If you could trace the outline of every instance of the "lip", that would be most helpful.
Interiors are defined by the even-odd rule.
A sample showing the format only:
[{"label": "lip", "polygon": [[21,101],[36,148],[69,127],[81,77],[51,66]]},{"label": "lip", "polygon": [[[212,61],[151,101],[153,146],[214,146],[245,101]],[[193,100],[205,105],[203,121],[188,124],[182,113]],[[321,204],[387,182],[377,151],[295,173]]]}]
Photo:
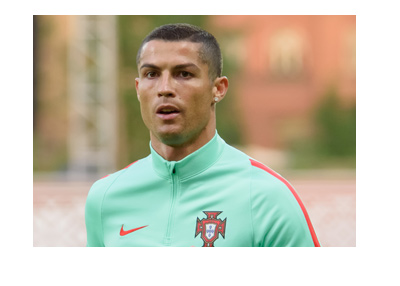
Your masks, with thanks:
[{"label": "lip", "polygon": [[[158,106],[156,110],[156,116],[162,119],[163,120],[171,120],[176,118],[180,113],[180,109],[174,105],[170,104],[163,104],[159,106]],[[174,112],[170,113],[162,113],[163,110],[171,110]]]}]

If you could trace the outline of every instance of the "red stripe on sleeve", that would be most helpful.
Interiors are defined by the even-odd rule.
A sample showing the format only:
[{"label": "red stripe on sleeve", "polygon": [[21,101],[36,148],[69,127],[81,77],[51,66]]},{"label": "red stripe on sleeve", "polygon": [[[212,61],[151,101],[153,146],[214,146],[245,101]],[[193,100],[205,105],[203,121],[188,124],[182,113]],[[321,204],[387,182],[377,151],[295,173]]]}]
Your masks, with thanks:
[{"label": "red stripe on sleeve", "polygon": [[138,160],[130,164],[123,169],[125,169],[129,168],[129,167],[138,161]]},{"label": "red stripe on sleeve", "polygon": [[296,199],[302,210],[308,225],[309,230],[311,234],[315,247],[320,247],[320,245],[313,227],[307,212],[300,198],[294,189],[290,184],[288,181],[287,181],[281,176],[271,169],[259,162],[251,159],[249,159],[252,165],[261,169],[264,170],[278,179],[286,185],[292,193]]},{"label": "red stripe on sleeve", "polygon": [[[138,161],[138,160],[130,164],[124,168],[122,169],[127,169],[128,168],[132,165]],[[109,174],[105,176],[100,179],[103,179],[109,176]]]}]

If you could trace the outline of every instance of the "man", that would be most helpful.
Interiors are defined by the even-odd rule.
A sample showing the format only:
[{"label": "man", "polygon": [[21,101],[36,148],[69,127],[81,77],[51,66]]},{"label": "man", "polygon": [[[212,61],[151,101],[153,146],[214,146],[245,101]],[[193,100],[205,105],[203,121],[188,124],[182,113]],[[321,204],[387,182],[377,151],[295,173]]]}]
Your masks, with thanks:
[{"label": "man", "polygon": [[136,88],[143,120],[150,132],[150,155],[129,165],[124,169],[99,180],[91,187],[86,205],[87,246],[306,246],[320,246],[304,206],[290,184],[274,171],[225,143],[216,132],[216,104],[224,98],[228,88],[228,79],[222,75],[222,59],[219,46],[215,38],[207,32],[191,25],[183,24],[172,24],[157,28],[145,38],[138,52],[137,61],[139,76],[136,80]]}]

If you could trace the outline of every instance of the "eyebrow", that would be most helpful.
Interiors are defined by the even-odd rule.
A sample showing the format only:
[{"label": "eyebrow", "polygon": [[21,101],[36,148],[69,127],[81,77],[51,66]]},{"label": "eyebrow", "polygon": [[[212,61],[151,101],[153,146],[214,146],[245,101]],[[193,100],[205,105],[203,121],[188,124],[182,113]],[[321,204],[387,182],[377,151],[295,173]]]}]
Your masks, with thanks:
[{"label": "eyebrow", "polygon": [[[178,69],[191,68],[195,68],[196,70],[200,70],[200,68],[196,65],[192,63],[189,63],[185,64],[180,64],[173,67],[174,69]],[[145,63],[140,68],[140,70],[144,68],[160,69],[159,67],[153,64]]]},{"label": "eyebrow", "polygon": [[142,68],[149,68],[158,69],[160,68],[155,65],[151,64],[144,64],[140,67],[140,71]]},{"label": "eyebrow", "polygon": [[194,68],[197,70],[200,70],[200,68],[196,65],[192,63],[189,63],[185,64],[181,64],[174,67],[176,69]]}]

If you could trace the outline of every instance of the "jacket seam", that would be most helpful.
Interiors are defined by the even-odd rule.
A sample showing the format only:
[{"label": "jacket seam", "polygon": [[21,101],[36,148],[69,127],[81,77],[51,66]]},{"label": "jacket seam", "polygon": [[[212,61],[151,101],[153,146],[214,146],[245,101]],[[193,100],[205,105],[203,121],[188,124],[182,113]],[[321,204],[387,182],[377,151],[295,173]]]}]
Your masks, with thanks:
[{"label": "jacket seam", "polygon": [[251,220],[252,236],[253,246],[256,246],[255,236],[254,229],[254,220],[252,202],[252,193],[253,177],[252,166],[250,163],[248,169],[250,173],[249,177],[250,177],[249,191],[249,195],[250,213]]}]

